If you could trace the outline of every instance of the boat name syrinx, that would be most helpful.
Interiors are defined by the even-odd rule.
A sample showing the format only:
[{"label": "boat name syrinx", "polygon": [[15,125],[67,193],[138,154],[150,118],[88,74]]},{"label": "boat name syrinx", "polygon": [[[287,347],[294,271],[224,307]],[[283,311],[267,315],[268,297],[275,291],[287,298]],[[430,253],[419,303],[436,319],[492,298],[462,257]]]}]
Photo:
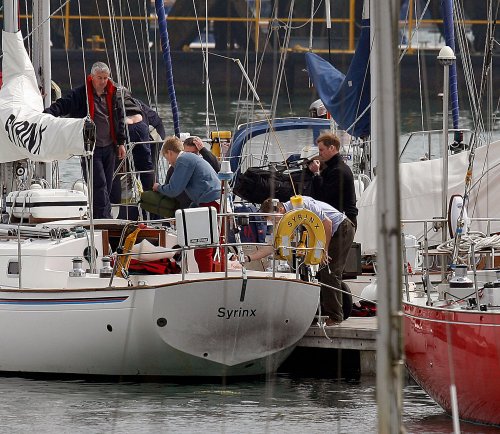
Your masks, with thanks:
[{"label": "boat name syrinx", "polygon": [[235,309],[228,309],[224,307],[220,307],[218,310],[218,317],[228,319],[239,317],[256,317],[256,309],[241,309],[243,308]]}]

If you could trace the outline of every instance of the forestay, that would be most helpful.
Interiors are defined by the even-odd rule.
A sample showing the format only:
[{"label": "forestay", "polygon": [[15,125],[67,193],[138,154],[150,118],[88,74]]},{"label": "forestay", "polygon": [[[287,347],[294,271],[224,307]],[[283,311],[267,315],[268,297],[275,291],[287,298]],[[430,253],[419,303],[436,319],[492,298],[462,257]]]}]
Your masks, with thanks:
[{"label": "forestay", "polygon": [[0,162],[8,162],[27,158],[34,161],[42,161],[63,160],[75,155],[82,155],[84,151],[83,131],[84,119],[56,118],[51,115],[42,113],[44,108],[42,98],[39,91],[33,67],[24,46],[21,32],[11,33],[3,31],[2,36],[3,60],[3,85],[0,91],[0,141],[1,145]]}]

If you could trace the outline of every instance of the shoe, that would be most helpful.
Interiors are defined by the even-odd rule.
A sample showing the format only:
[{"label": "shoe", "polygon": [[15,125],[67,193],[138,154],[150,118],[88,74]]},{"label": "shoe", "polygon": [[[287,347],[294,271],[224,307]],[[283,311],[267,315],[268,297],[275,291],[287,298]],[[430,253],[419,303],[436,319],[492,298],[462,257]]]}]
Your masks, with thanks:
[{"label": "shoe", "polygon": [[341,324],[341,321],[337,321],[330,318],[327,318],[325,322],[326,326],[337,326]]}]

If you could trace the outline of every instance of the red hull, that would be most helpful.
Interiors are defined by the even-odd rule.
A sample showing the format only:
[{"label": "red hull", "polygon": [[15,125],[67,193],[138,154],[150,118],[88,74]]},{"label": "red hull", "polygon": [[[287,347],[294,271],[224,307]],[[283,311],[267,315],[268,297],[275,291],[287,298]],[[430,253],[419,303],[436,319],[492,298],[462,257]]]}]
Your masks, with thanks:
[{"label": "red hull", "polygon": [[457,390],[459,417],[465,420],[489,424],[500,425],[500,312],[459,311],[421,306],[404,303],[404,328],[406,364],[411,374],[416,381],[446,412],[451,413],[450,385],[453,378]]}]

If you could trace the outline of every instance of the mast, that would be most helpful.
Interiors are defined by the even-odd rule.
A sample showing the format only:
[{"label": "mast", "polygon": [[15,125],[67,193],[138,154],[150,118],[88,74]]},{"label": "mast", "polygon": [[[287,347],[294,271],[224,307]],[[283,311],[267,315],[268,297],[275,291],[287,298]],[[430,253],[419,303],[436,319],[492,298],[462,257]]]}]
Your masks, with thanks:
[{"label": "mast", "polygon": [[[50,0],[41,0],[33,3],[33,42],[32,59],[33,65],[40,91],[43,97],[44,107],[47,108],[51,103],[51,52],[50,43],[51,39],[50,28]],[[46,180],[52,188],[58,186],[53,186],[52,173],[52,163],[37,163],[35,171],[37,176]]]},{"label": "mast", "polygon": [[4,29],[6,32],[15,33],[19,31],[18,18],[19,14],[18,1],[8,1],[4,3]]},{"label": "mast", "polygon": [[[446,46],[441,49],[437,58],[444,70],[443,83],[443,126],[442,145],[443,159],[442,170],[443,174],[442,191],[442,218],[446,218],[448,210],[448,153],[449,155],[448,141],[449,123],[448,112],[450,89],[449,83],[450,73],[450,69],[455,63],[455,57],[452,47]],[[442,242],[446,242],[447,236],[447,226],[444,222],[442,225]]]},{"label": "mast", "polygon": [[33,52],[33,65],[43,97],[45,108],[51,105],[51,57],[50,42],[51,38],[50,29],[50,0],[42,0],[33,3],[33,25],[34,29],[33,36],[33,47],[37,47]]},{"label": "mast", "polygon": [[[376,142],[378,123],[378,114],[375,108],[374,100],[376,99],[377,93],[376,80],[379,72],[374,69],[373,59],[370,62],[370,100],[373,108],[370,111],[370,138],[368,145],[367,153],[369,158],[368,163],[367,173],[370,178],[373,179],[375,175],[375,169],[377,165],[378,158],[377,153],[377,142]],[[370,0],[364,0],[362,16],[363,20],[367,19],[370,20],[370,59],[376,58],[378,48],[377,44],[372,43],[375,39],[375,25],[371,19],[370,10]]]},{"label": "mast", "polygon": [[371,59],[373,72],[372,77],[376,96],[373,109],[377,114],[375,141],[382,146],[377,146],[378,164],[377,206],[378,232],[377,244],[378,248],[377,262],[379,271],[378,276],[378,308],[377,363],[377,379],[378,433],[399,433],[402,429],[401,405],[402,401],[402,369],[403,365],[401,332],[402,326],[402,282],[399,171],[399,66],[397,54],[397,43],[399,8],[399,0],[382,0],[376,2],[370,12],[374,38],[375,54]]},{"label": "mast", "polygon": [[162,51],[166,69],[166,74],[167,86],[170,99],[172,113],[174,126],[174,132],[177,137],[180,137],[180,132],[179,115],[175,89],[174,84],[173,72],[172,65],[169,40],[167,28],[167,21],[165,13],[164,4],[164,0],[155,0],[155,5],[160,35]]}]

